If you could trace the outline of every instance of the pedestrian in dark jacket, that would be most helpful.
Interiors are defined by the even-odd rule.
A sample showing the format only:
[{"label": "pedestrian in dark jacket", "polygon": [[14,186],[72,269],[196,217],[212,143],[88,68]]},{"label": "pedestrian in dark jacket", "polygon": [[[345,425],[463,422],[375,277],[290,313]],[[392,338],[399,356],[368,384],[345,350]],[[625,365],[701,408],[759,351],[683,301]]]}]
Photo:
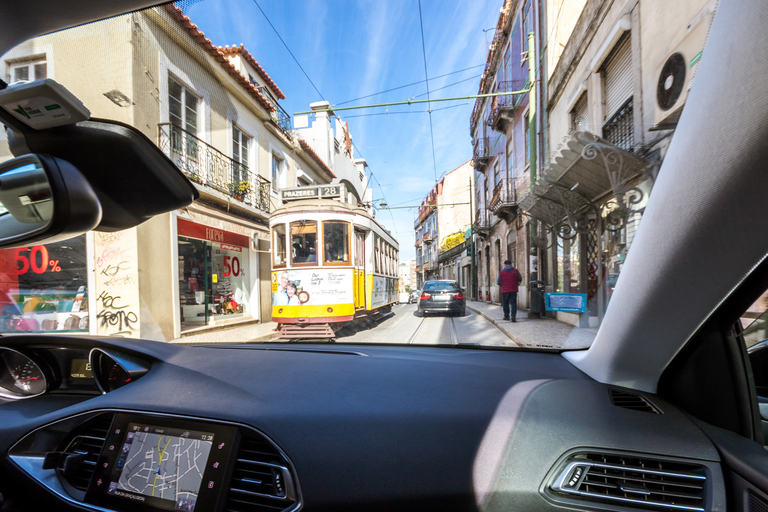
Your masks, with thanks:
[{"label": "pedestrian in dark jacket", "polygon": [[518,270],[513,267],[509,259],[504,262],[505,267],[500,271],[497,279],[497,283],[501,288],[503,313],[504,313],[504,320],[510,320],[516,323],[517,303],[517,296],[519,284],[522,280],[522,276]]}]

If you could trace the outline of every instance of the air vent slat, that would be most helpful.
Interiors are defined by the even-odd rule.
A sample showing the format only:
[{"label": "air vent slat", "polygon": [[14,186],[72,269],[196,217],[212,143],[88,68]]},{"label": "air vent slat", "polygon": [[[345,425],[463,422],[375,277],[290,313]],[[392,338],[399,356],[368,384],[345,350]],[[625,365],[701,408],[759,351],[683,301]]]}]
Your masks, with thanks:
[{"label": "air vent slat", "polygon": [[69,485],[81,491],[85,491],[89,485],[91,477],[94,471],[113,420],[113,414],[104,414],[94,418],[77,427],[70,435],[70,440],[64,451],[71,453],[80,453],[86,455],[80,468],[76,471],[60,475]]},{"label": "air vent slat", "polygon": [[285,510],[293,506],[296,500],[294,493],[290,466],[287,460],[269,441],[255,432],[244,429],[232,474],[229,491],[224,509],[227,512],[256,512]]},{"label": "air vent slat", "polygon": [[584,453],[572,457],[551,488],[555,491],[591,501],[619,504],[624,503],[634,507],[656,510],[704,512],[708,484],[706,468],[698,464],[610,454]]},{"label": "air vent slat", "polygon": [[632,410],[656,414],[660,414],[662,412],[651,402],[645,397],[641,395],[624,391],[620,391],[615,389],[610,389],[610,394],[612,402],[616,406]]}]

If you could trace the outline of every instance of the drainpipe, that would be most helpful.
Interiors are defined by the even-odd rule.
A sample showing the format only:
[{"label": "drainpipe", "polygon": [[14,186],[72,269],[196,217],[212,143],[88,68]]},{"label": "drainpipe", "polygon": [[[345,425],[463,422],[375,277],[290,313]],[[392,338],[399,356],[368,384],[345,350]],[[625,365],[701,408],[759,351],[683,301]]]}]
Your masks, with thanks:
[{"label": "drainpipe", "polygon": [[[536,71],[535,48],[535,37],[533,32],[528,34],[528,43],[527,58],[529,66],[529,124],[528,128],[529,138],[529,152],[530,190],[533,194],[533,188],[537,180],[536,171],[537,167],[536,146]],[[540,309],[534,306],[534,300],[541,300],[538,291],[534,291],[534,287],[531,283],[538,280],[538,271],[533,269],[538,269],[538,250],[536,244],[537,223],[533,218],[529,222],[529,248],[530,252],[529,273],[529,318],[534,314],[530,312]]]}]

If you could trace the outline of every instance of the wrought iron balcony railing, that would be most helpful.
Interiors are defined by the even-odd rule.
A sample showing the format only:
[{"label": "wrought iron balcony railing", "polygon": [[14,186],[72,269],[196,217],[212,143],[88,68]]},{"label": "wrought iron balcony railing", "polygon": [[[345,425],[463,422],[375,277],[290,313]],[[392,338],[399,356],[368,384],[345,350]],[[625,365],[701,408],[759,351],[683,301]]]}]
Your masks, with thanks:
[{"label": "wrought iron balcony railing", "polygon": [[490,160],[491,156],[491,151],[490,142],[488,137],[479,137],[474,140],[473,158],[475,169],[482,172],[485,168]]},{"label": "wrought iron balcony railing", "polygon": [[488,215],[488,211],[484,208],[479,208],[475,213],[475,219],[473,224],[475,232],[482,235],[487,234],[490,228],[490,216]]},{"label": "wrought iron balcony railing", "polygon": [[500,180],[494,189],[492,198],[489,204],[489,210],[495,214],[497,214],[500,210],[517,206],[517,195],[515,185],[515,180],[505,178]]},{"label": "wrought iron balcony railing", "polygon": [[291,123],[290,116],[266,90],[265,86],[260,86],[259,88],[264,96],[271,105],[275,108],[275,112],[272,113],[272,122],[289,138],[291,138],[290,132],[291,128]]},{"label": "wrought iron balcony railing", "polygon": [[177,126],[167,123],[160,123],[158,127],[158,145],[162,152],[171,159],[190,180],[236,199],[265,213],[270,213],[270,183],[265,179],[249,171],[247,166],[236,161],[190,133]]},{"label": "wrought iron balcony railing", "polygon": [[633,152],[635,143],[634,134],[633,107],[633,100],[631,97],[603,126],[603,138],[610,142],[616,146],[630,152]]},{"label": "wrought iron balcony railing", "polygon": [[[494,96],[486,121],[486,125],[499,132],[503,132],[506,130],[507,122],[512,120],[516,108],[519,104],[521,100],[519,95]],[[527,85],[527,81],[521,80],[509,81],[498,82],[496,86],[496,92],[501,93],[506,93],[525,89]]]}]

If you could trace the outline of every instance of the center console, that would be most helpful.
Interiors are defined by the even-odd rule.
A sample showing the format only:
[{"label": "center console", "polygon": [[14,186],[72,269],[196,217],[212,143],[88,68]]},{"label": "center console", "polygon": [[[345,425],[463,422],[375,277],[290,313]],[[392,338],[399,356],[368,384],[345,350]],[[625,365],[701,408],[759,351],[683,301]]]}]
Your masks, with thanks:
[{"label": "center console", "polygon": [[152,418],[131,414],[116,414],[85,496],[85,502],[115,510],[180,510],[190,512],[197,510],[216,510],[215,504],[223,500],[224,483],[231,472],[233,447],[239,441],[237,429],[233,426],[184,420]]},{"label": "center console", "polygon": [[294,470],[284,453],[262,433],[248,426],[223,422],[150,413],[119,411],[96,411],[49,424],[27,435],[12,447],[9,455],[20,468],[61,498],[92,510],[126,512],[153,512],[157,511],[216,512],[246,505],[248,510],[294,511],[300,504]]}]

